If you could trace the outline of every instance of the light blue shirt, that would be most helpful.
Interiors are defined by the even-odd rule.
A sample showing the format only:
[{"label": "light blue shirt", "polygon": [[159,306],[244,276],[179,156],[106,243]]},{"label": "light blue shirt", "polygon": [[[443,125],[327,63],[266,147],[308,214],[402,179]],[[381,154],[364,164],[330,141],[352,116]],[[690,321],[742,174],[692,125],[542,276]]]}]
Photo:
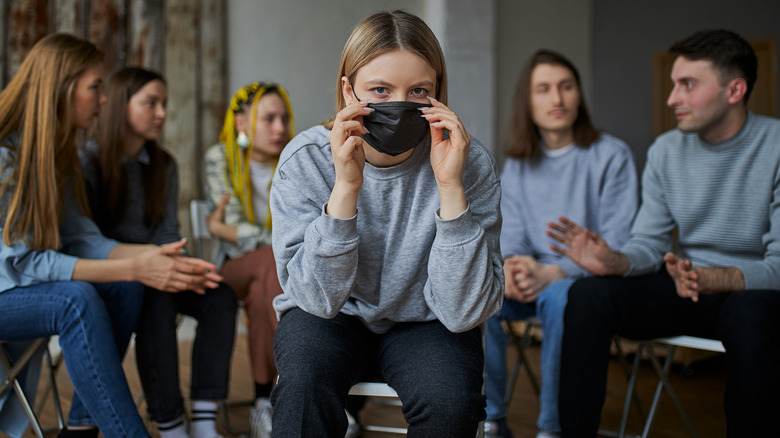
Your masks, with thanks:
[{"label": "light blue shirt", "polygon": [[[98,259],[105,259],[118,242],[104,237],[92,220],[80,214],[70,184],[65,183],[66,189],[60,232],[62,245],[60,251],[50,250],[35,250],[28,248],[21,240],[9,246],[0,241],[0,293],[14,288],[48,282],[71,281],[77,258]],[[22,413],[18,400],[14,396],[13,403],[5,403],[13,390],[0,396],[0,428],[13,437],[21,436],[27,425],[27,418]],[[26,393],[34,398],[41,364],[39,351],[28,367],[18,377],[22,383]],[[0,146],[0,185],[12,177],[15,160],[15,150]],[[0,211],[4,211],[11,198],[15,185],[12,181],[0,202]],[[18,137],[12,136],[5,139],[1,144],[15,146],[19,144]],[[5,214],[0,219],[0,235],[5,224]],[[12,346],[19,349],[25,348],[25,343],[17,343]],[[6,374],[0,370],[0,379]]]},{"label": "light blue shirt", "polygon": [[501,247],[503,256],[520,255],[531,256],[543,264],[549,265],[556,264],[570,277],[578,278],[588,274],[569,259],[552,251],[549,246],[555,242],[545,234],[548,222],[556,222],[559,216],[565,216],[584,227],[600,234],[610,246],[618,248],[628,240],[632,221],[638,205],[638,178],[630,150],[624,142],[603,132],[589,148],[573,146],[560,153],[552,151],[536,159],[507,158],[501,177],[502,191],[501,207],[503,219],[501,237]]},{"label": "light blue shirt", "polygon": [[[56,281],[71,281],[75,264],[78,258],[93,259],[105,259],[118,242],[104,237],[92,220],[80,214],[70,184],[66,184],[65,198],[60,231],[62,246],[59,251],[51,250],[31,250],[23,241],[18,241],[9,246],[0,241],[0,292],[16,287]],[[12,176],[15,152],[11,148],[0,147],[0,169],[5,168],[0,180],[5,181]],[[11,183],[0,202],[0,211],[4,211],[11,198],[15,183]],[[0,234],[5,224],[5,214],[0,220]]]}]

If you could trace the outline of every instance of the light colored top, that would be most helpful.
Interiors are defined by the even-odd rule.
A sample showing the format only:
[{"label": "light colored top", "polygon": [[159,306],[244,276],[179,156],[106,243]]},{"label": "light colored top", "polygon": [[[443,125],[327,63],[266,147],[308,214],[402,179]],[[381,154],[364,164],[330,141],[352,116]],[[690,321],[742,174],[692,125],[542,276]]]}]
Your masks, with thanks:
[{"label": "light colored top", "polygon": [[[62,247],[58,250],[34,250],[27,247],[24,242],[18,241],[9,246],[0,241],[0,292],[16,287],[56,281],[71,281],[77,258],[94,259],[105,259],[118,242],[103,236],[92,220],[80,214],[70,183],[65,183],[63,216],[60,226],[60,232]],[[15,153],[12,149],[0,146],[0,169],[5,169],[0,176],[0,183],[4,182],[12,177]],[[0,211],[5,211],[11,198],[16,183],[11,182],[0,202]],[[5,223],[5,213],[0,218],[0,233]],[[15,144],[5,140],[4,144]]]},{"label": "light colored top", "polygon": [[659,136],[650,148],[642,182],[642,205],[637,215],[630,241],[622,249],[632,263],[628,275],[638,275],[658,271],[664,254],[672,250],[672,228],[679,227],[679,244],[684,258],[690,258],[694,265],[710,267],[737,267],[744,273],[746,289],[777,289],[780,285],[780,120],[748,113],[745,125],[733,138],[718,144],[707,144],[696,134],[674,130]]},{"label": "light colored top", "polygon": [[221,267],[226,257],[237,258],[262,246],[271,245],[271,230],[265,228],[264,222],[257,222],[260,226],[249,222],[240,201],[229,182],[229,175],[224,144],[220,143],[210,147],[207,151],[205,157],[205,186],[207,199],[210,204],[211,210],[215,209],[224,193],[230,193],[230,199],[226,207],[225,214],[223,220],[225,224],[237,227],[238,241],[237,245],[219,238],[219,245],[215,245],[214,253],[207,259]]},{"label": "light colored top", "polygon": [[252,186],[252,193],[254,210],[254,217],[257,224],[265,224],[268,217],[268,209],[270,194],[270,187],[274,171],[274,163],[260,163],[250,160],[250,171]]},{"label": "light colored top", "polygon": [[472,138],[464,179],[468,208],[455,219],[443,220],[438,216],[439,202],[437,187],[430,163],[430,138],[426,137],[407,160],[395,166],[381,168],[365,163],[363,184],[358,199],[357,214],[350,219],[336,219],[326,214],[325,207],[336,179],[327,128],[316,126],[297,135],[282,152],[271,190],[271,208],[274,221],[273,244],[279,277],[284,293],[275,298],[274,307],[279,315],[295,307],[324,318],[332,318],[339,312],[360,317],[369,329],[377,333],[384,333],[397,322],[438,320],[452,332],[461,332],[476,327],[498,311],[502,303],[504,279],[499,245],[501,188],[493,160],[480,143]]},{"label": "light colored top", "polygon": [[559,216],[565,216],[581,225],[599,233],[613,248],[620,248],[628,239],[632,221],[638,205],[638,180],[635,165],[629,148],[623,141],[603,132],[589,148],[583,148],[572,145],[555,151],[546,151],[537,159],[527,159],[507,158],[501,177],[502,191],[501,207],[503,219],[501,238],[502,253],[506,257],[513,255],[528,255],[547,265],[556,264],[570,277],[582,277],[589,274],[568,258],[551,251],[550,246],[553,242],[545,233],[548,222],[556,222]]}]

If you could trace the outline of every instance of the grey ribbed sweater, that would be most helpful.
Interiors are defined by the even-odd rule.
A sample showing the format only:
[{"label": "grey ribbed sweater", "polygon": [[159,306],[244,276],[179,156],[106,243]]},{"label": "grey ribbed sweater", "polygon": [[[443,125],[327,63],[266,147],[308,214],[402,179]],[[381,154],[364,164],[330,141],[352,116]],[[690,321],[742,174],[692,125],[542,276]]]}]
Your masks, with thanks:
[{"label": "grey ribbed sweater", "polygon": [[674,130],[659,136],[649,150],[647,163],[643,174],[642,203],[633,227],[631,240],[621,249],[631,260],[630,276],[657,271],[661,264],[663,255],[672,249],[671,231],[675,225],[679,226],[679,241],[684,257],[690,258],[694,265],[714,267],[737,267],[744,273],[747,289],[767,288],[776,289],[780,286],[780,120],[748,113],[746,123],[736,136],[720,144],[707,144],[696,134]]}]

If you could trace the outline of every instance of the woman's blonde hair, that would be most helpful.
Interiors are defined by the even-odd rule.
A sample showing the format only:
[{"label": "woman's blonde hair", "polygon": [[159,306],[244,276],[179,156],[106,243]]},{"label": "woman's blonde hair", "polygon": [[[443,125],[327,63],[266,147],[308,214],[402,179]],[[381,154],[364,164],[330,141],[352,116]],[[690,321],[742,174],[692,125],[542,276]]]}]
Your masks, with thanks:
[{"label": "woman's blonde hair", "polygon": [[[341,92],[342,86],[341,77],[347,77],[350,84],[354,84],[355,78],[358,70],[376,57],[392,51],[401,50],[412,52],[426,60],[436,73],[436,99],[447,104],[447,78],[445,60],[440,46],[434,34],[421,18],[404,11],[396,10],[389,12],[380,12],[367,17],[355,27],[349,37],[342,52],[336,90],[337,97],[336,114],[346,106],[345,98]],[[330,130],[333,124],[333,119],[323,125]]]},{"label": "woman's blonde hair", "polygon": [[3,241],[7,246],[20,240],[33,249],[58,249],[61,245],[59,229],[63,207],[63,199],[67,182],[71,182],[81,214],[89,214],[75,141],[76,131],[73,125],[71,110],[73,97],[78,78],[88,69],[102,62],[104,53],[91,43],[71,35],[58,33],[48,35],[35,44],[8,85],[0,94],[0,140],[6,139],[9,135],[17,134],[21,137],[19,146],[2,145],[15,150],[12,176],[0,186],[0,198],[12,189],[11,197],[3,212],[6,216],[3,232]]}]

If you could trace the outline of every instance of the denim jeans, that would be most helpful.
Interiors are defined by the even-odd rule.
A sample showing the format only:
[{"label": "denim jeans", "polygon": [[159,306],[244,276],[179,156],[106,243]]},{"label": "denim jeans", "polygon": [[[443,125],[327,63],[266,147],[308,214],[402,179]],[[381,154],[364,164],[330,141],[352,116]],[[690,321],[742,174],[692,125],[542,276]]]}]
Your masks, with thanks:
[{"label": "denim jeans", "polygon": [[541,353],[541,373],[542,381],[540,397],[540,410],[536,425],[540,430],[552,432],[560,431],[558,406],[559,377],[563,331],[563,317],[567,302],[568,290],[574,279],[564,279],[552,283],[541,293],[535,303],[523,303],[505,298],[502,309],[488,321],[488,331],[486,343],[486,375],[487,417],[490,420],[505,418],[507,414],[507,403],[505,399],[507,376],[506,350],[508,339],[501,324],[501,320],[514,321],[526,319],[537,313],[542,322],[543,338]]},{"label": "denim jeans", "polygon": [[282,316],[275,335],[274,350],[280,378],[271,395],[273,407],[273,437],[343,437],[348,425],[344,410],[348,392],[352,384],[376,375],[396,390],[403,403],[403,414],[408,424],[408,437],[474,437],[479,422],[484,418],[484,397],[481,392],[483,363],[481,334],[479,327],[463,333],[451,333],[439,321],[412,323],[398,323],[385,334],[376,334],[369,331],[359,318],[340,313],[333,319],[324,319],[294,308]]},{"label": "denim jeans", "polygon": [[235,336],[236,298],[231,288],[223,284],[217,289],[209,290],[203,295],[188,291],[174,294],[163,292],[147,287],[144,296],[144,304],[136,330],[136,355],[138,370],[146,399],[150,418],[157,422],[171,421],[184,414],[184,405],[180,389],[176,318],[179,313],[191,316],[198,321],[191,357],[191,400],[221,400],[227,396],[231,358]]},{"label": "denim jeans", "polygon": [[44,283],[32,286],[14,288],[0,293],[0,308],[4,314],[0,321],[0,338],[7,340],[22,340],[58,334],[67,369],[75,390],[68,422],[70,426],[97,425],[106,437],[145,437],[149,436],[135,406],[121,365],[121,361],[141,307],[143,287],[140,283],[125,282],[92,284],[78,281]]}]

